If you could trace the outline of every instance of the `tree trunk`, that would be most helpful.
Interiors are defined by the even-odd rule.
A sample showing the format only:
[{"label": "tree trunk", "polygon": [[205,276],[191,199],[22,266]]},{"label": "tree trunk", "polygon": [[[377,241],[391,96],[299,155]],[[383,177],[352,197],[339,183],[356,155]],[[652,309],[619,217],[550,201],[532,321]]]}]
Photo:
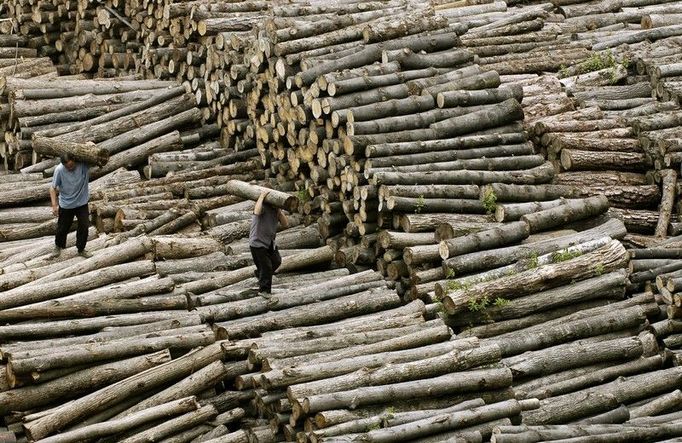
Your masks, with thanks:
[{"label": "tree trunk", "polygon": [[430,392],[436,391],[441,395],[468,392],[472,390],[479,390],[483,387],[490,389],[504,388],[511,385],[511,372],[507,369],[488,369],[449,374],[439,377],[373,387],[367,387],[327,394],[315,395],[300,399],[304,412],[308,414],[330,409],[351,407],[351,405],[360,406],[368,404],[383,403],[410,398],[418,398],[430,395]]},{"label": "tree trunk", "polygon": [[635,337],[631,338],[619,339],[596,343],[570,343],[532,352],[525,353],[521,355],[504,359],[503,363],[512,370],[516,380],[525,377],[535,377],[606,361],[639,358],[643,352],[642,343]]},{"label": "tree trunk", "polygon": [[166,421],[156,426],[136,434],[121,441],[127,443],[142,443],[150,441],[158,441],[184,430],[189,429],[206,422],[218,415],[218,412],[213,405],[207,405],[195,410]]},{"label": "tree trunk", "polygon": [[90,439],[110,436],[133,430],[148,423],[153,422],[197,410],[199,407],[195,397],[188,397],[161,405],[140,412],[134,415],[125,418],[88,425],[78,429],[58,434],[44,439],[44,441],[51,443],[68,443],[82,441],[85,439]]},{"label": "tree trunk", "polygon": [[138,261],[108,267],[103,269],[99,269],[75,276],[52,282],[48,282],[43,284],[20,287],[5,292],[0,306],[4,309],[43,301],[65,296],[88,289],[97,288],[108,284],[154,273],[154,263],[150,261]]},{"label": "tree trunk", "polygon": [[592,197],[581,200],[571,200],[566,202],[566,204],[534,213],[523,215],[520,220],[527,223],[532,234],[538,232],[580,220],[600,215],[608,210],[609,203],[606,197],[602,196]]},{"label": "tree trunk", "polygon": [[528,237],[529,233],[529,227],[527,223],[523,222],[513,222],[500,227],[472,234],[441,242],[439,246],[439,255],[444,260],[449,258],[455,256],[486,249],[493,249],[497,247],[518,242]]},{"label": "tree trunk", "polygon": [[34,371],[41,371],[89,362],[106,360],[157,351],[167,348],[178,350],[187,349],[210,344],[216,340],[213,332],[206,331],[194,333],[138,339],[133,345],[128,338],[90,345],[59,349],[53,354],[47,355],[38,351],[33,351],[11,356],[8,365],[8,371],[17,374],[22,374]]},{"label": "tree trunk", "polygon": [[524,134],[510,132],[508,133],[481,135],[473,135],[447,139],[400,142],[396,143],[388,143],[372,144],[366,147],[365,152],[365,156],[373,158],[415,154],[419,154],[425,152],[450,151],[465,151],[474,148],[480,148],[500,145],[521,144],[526,142]]},{"label": "tree trunk", "polygon": [[636,171],[648,168],[652,165],[644,153],[584,151],[568,149],[561,150],[561,166],[566,170],[590,170],[594,169],[601,170],[605,169],[626,170],[632,170]]},{"label": "tree trunk", "polygon": [[671,215],[675,201],[677,174],[674,170],[666,170],[661,172],[662,180],[662,197],[659,210],[660,214],[658,222],[656,226],[655,233],[655,237],[666,237],[668,232],[668,226],[671,219]]},{"label": "tree trunk", "polygon": [[[235,180],[232,180],[227,184],[229,188],[229,193],[245,199],[253,200],[256,201],[265,188],[263,188]],[[264,202],[269,204],[278,208],[284,209],[290,212],[294,212],[298,205],[298,200],[294,197],[288,194],[274,190],[269,190],[268,194],[265,199]]]},{"label": "tree trunk", "polygon": [[414,184],[424,185],[429,184],[448,184],[452,185],[467,184],[485,185],[491,183],[520,184],[540,184],[550,182],[554,175],[554,169],[549,162],[540,166],[526,170],[502,171],[472,171],[462,170],[445,172],[441,171],[427,172],[378,172],[373,175],[369,182],[376,184],[392,185],[397,184],[403,185]]},{"label": "tree trunk", "polygon": [[[591,277],[623,267],[626,262],[627,253],[618,241],[614,240],[592,252],[561,262],[560,253],[555,256],[554,263],[525,271],[503,279],[475,284],[472,288],[453,291],[443,298],[443,304],[448,314],[453,315],[464,310],[471,300],[481,301],[485,295],[488,301],[511,296],[515,297],[560,285],[565,281],[578,280]],[[451,267],[451,260],[447,260],[446,266]],[[459,268],[454,267],[455,273]],[[522,288],[522,292],[517,292]]]},{"label": "tree trunk", "polygon": [[523,352],[561,343],[580,338],[585,338],[622,330],[642,325],[647,312],[653,312],[653,306],[639,305],[625,309],[619,313],[615,312],[599,315],[592,318],[582,318],[574,320],[558,320],[495,337],[489,341],[500,345],[504,356],[514,355]]},{"label": "tree trunk", "polygon": [[472,342],[455,340],[401,351],[393,351],[347,358],[332,362],[297,366],[293,368],[276,369],[263,373],[260,377],[261,383],[269,389],[288,386],[318,380],[325,379],[350,373],[363,368],[370,368],[379,367],[383,365],[404,363],[422,360],[456,350],[464,351],[474,346]]},{"label": "tree trunk", "polygon": [[408,423],[368,432],[364,434],[360,434],[363,441],[380,442],[389,442],[401,440],[409,440],[454,429],[462,428],[504,418],[517,416],[524,410],[538,408],[537,401],[525,401],[509,400],[478,407],[463,411],[459,411],[442,414]]},{"label": "tree trunk", "polygon": [[[622,299],[625,293],[626,279],[626,273],[623,269],[618,271],[580,281],[567,286],[562,286],[511,300],[502,306],[491,306],[483,312],[467,312],[448,319],[448,324],[452,326],[464,326],[468,324],[479,324],[488,321],[499,322],[506,319],[526,317],[533,314],[565,306],[569,306],[572,302],[579,303],[599,298],[609,299],[607,298]],[[468,277],[464,277],[462,284],[466,284]],[[469,330],[463,333],[469,335]]]},{"label": "tree trunk", "polygon": [[620,377],[637,374],[660,369],[663,365],[664,361],[659,355],[637,359],[618,364],[609,363],[606,367],[599,369],[594,369],[582,375],[573,377],[547,384],[528,390],[519,387],[525,398],[536,398],[541,399],[556,397],[583,389],[598,385]]},{"label": "tree trunk", "polygon": [[[544,424],[559,423],[612,409],[619,403],[630,402],[653,395],[664,392],[679,382],[682,375],[682,368],[670,368],[656,371],[617,380],[606,384],[569,394],[544,400],[541,401],[540,409],[524,414],[524,421],[531,425],[538,424]],[[575,408],[575,404],[580,404],[581,408]]]},{"label": "tree trunk", "polygon": [[538,256],[569,247],[573,244],[592,241],[608,235],[613,238],[620,238],[625,235],[626,230],[621,221],[612,219],[602,225],[584,231],[579,233],[539,242],[531,246],[527,245],[513,246],[487,251],[479,251],[448,259],[445,265],[462,274],[473,272],[477,270],[499,267],[524,259],[532,258],[534,254]]},{"label": "tree trunk", "polygon": [[386,292],[380,292],[371,300],[366,299],[365,292],[342,297],[333,300],[319,302],[312,305],[290,308],[260,316],[256,319],[243,319],[217,324],[222,327],[230,337],[241,337],[255,333],[309,324],[318,324],[323,321],[329,321],[344,318],[351,315],[356,315],[373,312],[379,309],[384,309],[396,306],[400,303],[397,294]]},{"label": "tree trunk", "polygon": [[192,351],[185,355],[160,366],[135,375],[104,388],[94,393],[53,409],[51,413],[24,425],[27,436],[32,439],[37,440],[52,434],[68,425],[128,398],[132,392],[144,392],[174,381],[221,358],[223,353],[221,345],[217,343],[198,350]]},{"label": "tree trunk", "polygon": [[468,223],[473,225],[478,224],[488,224],[492,221],[490,217],[485,215],[463,214],[448,214],[444,213],[428,214],[423,214],[402,214],[400,217],[400,228],[405,232],[412,233],[430,231],[437,229],[440,224],[444,223],[453,224]]},{"label": "tree trunk", "polygon": [[83,162],[88,164],[102,166],[106,164],[109,158],[109,152],[103,149],[99,148],[92,142],[82,143],[74,142],[70,142],[38,136],[33,136],[32,145],[34,151],[39,154],[48,156],[57,157],[68,155],[74,160]]}]

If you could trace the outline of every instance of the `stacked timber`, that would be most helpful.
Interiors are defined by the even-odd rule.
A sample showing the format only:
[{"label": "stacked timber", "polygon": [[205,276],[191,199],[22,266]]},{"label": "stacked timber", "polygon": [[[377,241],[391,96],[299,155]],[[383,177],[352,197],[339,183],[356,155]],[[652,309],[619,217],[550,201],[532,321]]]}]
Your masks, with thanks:
[{"label": "stacked timber", "polygon": [[3,79],[1,91],[8,96],[11,115],[5,135],[9,153],[14,153],[14,169],[24,172],[44,172],[48,177],[58,161],[57,157],[64,152],[70,152],[83,161],[100,167],[91,173],[92,178],[99,178],[121,167],[133,168],[143,165],[151,153],[173,151],[193,146],[212,135],[211,127],[198,129],[203,117],[202,112],[197,108],[193,95],[173,82],[150,80],[75,80],[65,79],[35,80],[10,77]]}]

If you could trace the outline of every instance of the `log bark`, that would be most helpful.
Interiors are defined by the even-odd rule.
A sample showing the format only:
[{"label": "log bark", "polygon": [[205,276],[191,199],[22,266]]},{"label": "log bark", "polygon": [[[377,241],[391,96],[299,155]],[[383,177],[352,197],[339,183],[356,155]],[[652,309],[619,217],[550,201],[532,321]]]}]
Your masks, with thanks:
[{"label": "log bark", "polygon": [[580,200],[571,200],[566,202],[566,204],[534,213],[523,215],[520,220],[527,223],[531,234],[580,220],[597,216],[607,211],[609,206],[608,199],[604,196],[599,196]]},{"label": "log bark", "polygon": [[636,337],[619,339],[596,343],[570,343],[532,352],[525,353],[519,356],[504,359],[503,363],[512,370],[516,380],[525,377],[535,377],[606,361],[617,361],[623,359],[634,359],[640,357],[643,352],[643,345]]},{"label": "log bark", "polygon": [[214,405],[207,405],[195,410],[184,414],[137,434],[120,441],[127,443],[142,443],[150,441],[158,441],[178,433],[184,430],[193,428],[210,420],[219,414]]},{"label": "log bark", "polygon": [[106,164],[109,158],[109,152],[103,149],[97,147],[94,143],[90,142],[84,143],[70,142],[38,136],[34,136],[32,140],[32,145],[33,149],[37,154],[55,157],[60,157],[66,154],[75,160],[83,162],[92,165],[102,166]]},{"label": "log bark", "polygon": [[[453,315],[466,309],[467,304],[472,300],[481,300],[484,295],[490,300],[494,300],[499,297],[517,297],[523,294],[558,286],[567,281],[591,277],[623,267],[626,262],[627,254],[619,241],[613,240],[608,244],[594,251],[564,262],[555,258],[554,263],[519,273],[504,279],[476,284],[471,289],[451,291],[443,300],[444,307],[449,314]],[[599,268],[603,267],[603,272],[595,272],[595,265]],[[509,292],[512,286],[514,291]],[[449,260],[447,266],[451,266]],[[519,293],[521,287],[523,292]],[[601,263],[601,267],[596,264]],[[545,277],[541,276],[548,273]]]},{"label": "log bark", "polygon": [[626,232],[625,227],[621,221],[612,219],[600,226],[586,230],[580,233],[543,241],[530,245],[512,246],[489,251],[480,251],[448,259],[445,265],[452,268],[461,274],[483,269],[489,269],[513,263],[518,260],[531,258],[534,254],[538,256],[568,247],[573,244],[595,240],[606,235],[615,238],[622,238]]},{"label": "log bark", "polygon": [[4,309],[52,299],[72,294],[87,289],[97,288],[108,284],[154,273],[154,263],[150,261],[137,261],[139,262],[126,263],[92,271],[79,275],[52,282],[24,287],[19,287],[4,293],[3,300],[0,305]]},{"label": "log bark", "polygon": [[300,400],[305,413],[314,413],[319,411],[343,407],[346,408],[352,405],[360,406],[368,404],[380,403],[411,398],[418,398],[429,395],[434,389],[442,395],[456,393],[464,393],[484,387],[488,389],[504,388],[511,384],[511,373],[506,369],[489,369],[450,374],[434,378],[386,385],[377,387],[368,387],[328,394],[314,395]]},{"label": "log bark", "polygon": [[[452,326],[462,326],[490,321],[499,322],[506,319],[526,317],[530,315],[565,306],[569,306],[572,302],[579,303],[595,299],[621,298],[625,295],[626,273],[623,269],[611,273],[573,283],[572,285],[555,288],[511,300],[503,306],[491,306],[482,313],[473,312],[465,313],[449,319],[448,324]],[[469,277],[463,277],[464,285]],[[470,331],[463,332],[468,336]]]},{"label": "log bark", "polygon": [[474,346],[472,342],[462,341],[447,341],[442,343],[416,348],[411,350],[395,351],[341,359],[337,361],[325,363],[317,363],[313,365],[303,365],[282,369],[275,369],[264,373],[260,376],[261,384],[269,389],[288,386],[342,375],[364,368],[379,367],[386,364],[396,364],[419,360],[444,354],[453,350],[459,350],[463,351]]},{"label": "log bark", "polygon": [[645,169],[651,166],[650,160],[642,153],[585,151],[569,149],[563,149],[561,152],[561,166],[566,170],[590,170],[595,169],[599,170],[608,169],[636,171]]},{"label": "log bark", "polygon": [[673,170],[666,170],[661,172],[662,182],[662,197],[659,210],[660,216],[655,231],[655,237],[666,237],[668,232],[668,226],[670,221],[675,199],[676,189],[677,173]]},{"label": "log bark", "polygon": [[463,236],[452,240],[448,240],[440,243],[439,248],[439,255],[444,260],[454,256],[485,249],[493,249],[497,247],[518,242],[528,237],[529,233],[529,225],[524,222],[513,222],[500,227]]},{"label": "log bark", "polygon": [[536,401],[524,401],[509,400],[467,410],[438,415],[409,423],[369,432],[361,435],[362,441],[385,442],[413,439],[449,430],[461,428],[500,419],[519,415],[523,411],[539,407]]},{"label": "log bark", "polygon": [[470,349],[462,351],[458,350],[449,352],[445,354],[417,361],[398,364],[397,363],[377,368],[365,368],[344,375],[291,386],[287,387],[287,394],[290,398],[294,398],[355,389],[365,386],[376,386],[428,378],[444,374],[450,371],[461,371],[484,365],[498,362],[500,358],[499,349],[495,346]]},{"label": "log bark", "polygon": [[[641,325],[648,312],[653,312],[653,306],[637,305],[623,310],[619,313],[610,313],[598,315],[592,318],[581,318],[574,320],[567,320],[563,322],[556,320],[522,330],[505,334],[489,340],[500,345],[504,356],[514,355],[523,352],[561,343],[575,339],[591,337],[596,335],[625,330]],[[599,323],[606,320],[611,323]],[[535,335],[529,338],[528,334]],[[593,311],[602,308],[594,308]]]},{"label": "log bark", "polygon": [[581,375],[568,378],[564,380],[560,380],[528,390],[520,388],[526,398],[536,398],[541,399],[556,397],[590,387],[605,383],[620,377],[637,374],[660,369],[663,365],[664,361],[659,355],[637,359],[618,364],[611,363],[602,368],[597,368],[593,366],[591,370]]},{"label": "log bark", "polygon": [[[664,392],[682,376],[682,369],[676,368],[670,368],[651,372],[617,380],[613,382],[573,393],[541,401],[540,409],[524,414],[524,420],[530,425],[559,423],[612,409],[614,404],[630,402],[653,395]],[[580,410],[574,407],[577,401],[582,401]]]},{"label": "log bark", "polygon": [[132,416],[116,420],[110,420],[103,423],[99,423],[86,426],[49,437],[42,440],[51,443],[66,443],[82,441],[85,439],[106,437],[135,429],[148,423],[153,422],[197,410],[199,407],[195,397],[188,397],[141,411]]},{"label": "log bark", "polygon": [[29,386],[0,393],[2,400],[2,413],[6,414],[12,411],[22,411],[49,404],[58,399],[66,399],[77,396],[86,391],[100,388],[171,360],[168,350],[163,350],[155,353],[123,360],[119,362],[109,363],[81,370],[57,379],[34,386]]},{"label": "log bark", "polygon": [[144,392],[178,379],[189,374],[195,370],[221,358],[223,353],[220,343],[217,343],[194,351],[160,366],[143,372],[102,389],[90,395],[53,409],[48,415],[25,424],[24,426],[27,436],[36,440],[48,436],[70,424],[101,410],[111,406],[129,397],[132,392]]},{"label": "log bark", "polygon": [[213,343],[216,335],[211,331],[138,339],[133,346],[128,338],[93,344],[88,346],[69,347],[56,350],[54,354],[48,355],[39,350],[16,354],[12,355],[8,364],[8,371],[17,374],[22,374],[34,371],[38,372],[61,367],[67,367],[72,365],[96,361],[100,361],[157,351],[167,348],[179,350],[188,349]]},{"label": "log bark", "polygon": [[[230,193],[245,199],[253,200],[257,200],[260,195],[267,188],[264,188],[235,180],[231,180],[228,184],[229,190]],[[298,201],[295,197],[279,191],[273,190],[268,190],[269,192],[264,201],[269,204],[278,208],[284,209],[290,212],[294,212],[298,205]]]}]

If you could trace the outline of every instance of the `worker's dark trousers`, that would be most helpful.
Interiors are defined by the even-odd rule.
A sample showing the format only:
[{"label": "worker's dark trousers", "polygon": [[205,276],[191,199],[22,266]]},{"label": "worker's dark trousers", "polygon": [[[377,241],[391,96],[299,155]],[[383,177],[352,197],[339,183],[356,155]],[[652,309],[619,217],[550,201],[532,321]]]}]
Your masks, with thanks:
[{"label": "worker's dark trousers", "polygon": [[85,205],[71,209],[59,208],[59,213],[55,241],[56,247],[65,248],[67,235],[73,222],[74,216],[77,218],[77,224],[76,245],[79,252],[84,250],[88,239],[89,221],[89,213],[88,206],[86,203]]},{"label": "worker's dark trousers", "polygon": [[256,268],[255,274],[258,279],[260,292],[271,293],[272,279],[272,275],[279,267],[282,261],[278,250],[275,248],[251,247],[250,249]]}]

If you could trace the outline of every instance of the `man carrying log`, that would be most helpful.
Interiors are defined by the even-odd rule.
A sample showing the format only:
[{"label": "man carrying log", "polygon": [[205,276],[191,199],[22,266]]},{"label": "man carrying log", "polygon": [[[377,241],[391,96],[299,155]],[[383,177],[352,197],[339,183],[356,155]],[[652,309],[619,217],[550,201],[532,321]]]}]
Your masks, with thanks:
[{"label": "man carrying log", "polygon": [[264,201],[270,190],[263,190],[255,203],[249,237],[249,244],[251,252],[256,268],[254,274],[258,278],[259,286],[259,294],[266,298],[270,297],[273,274],[281,264],[281,257],[275,243],[278,221],[284,228],[288,228],[288,220],[281,210],[272,206]]},{"label": "man carrying log", "polygon": [[64,154],[60,157],[61,163],[55,168],[50,193],[53,214],[58,218],[55,240],[55,248],[52,256],[56,258],[61,254],[62,249],[66,248],[66,238],[75,216],[77,220],[76,244],[79,255],[88,258],[93,255],[85,249],[87,241],[89,226],[89,212],[88,208],[89,192],[89,166],[83,162],[77,162],[70,154]]}]

